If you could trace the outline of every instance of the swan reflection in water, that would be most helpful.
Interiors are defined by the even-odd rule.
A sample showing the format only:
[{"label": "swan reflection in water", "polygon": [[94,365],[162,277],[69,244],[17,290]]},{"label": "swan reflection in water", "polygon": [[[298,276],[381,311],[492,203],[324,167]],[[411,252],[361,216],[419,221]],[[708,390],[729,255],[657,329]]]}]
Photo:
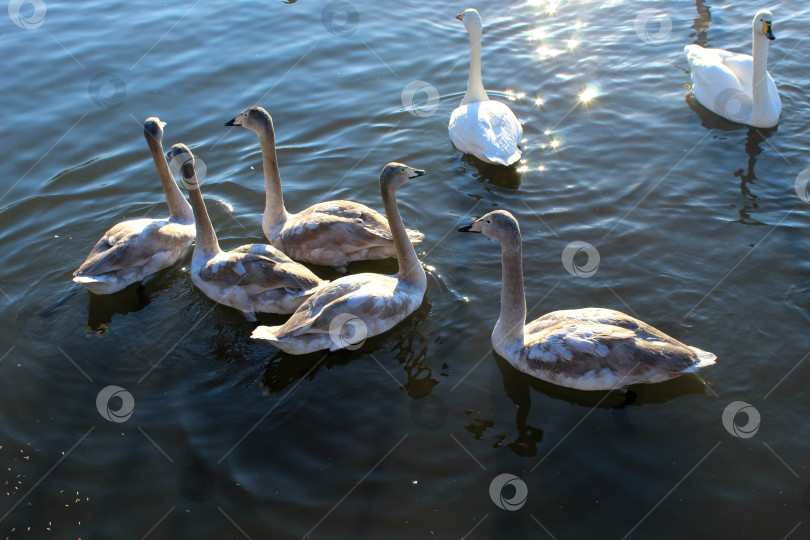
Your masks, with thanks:
[{"label": "swan reflection in water", "polygon": [[464,427],[478,440],[495,439],[494,447],[505,447],[521,457],[532,457],[538,454],[538,447],[543,439],[543,430],[529,423],[533,393],[542,394],[548,397],[569,402],[582,408],[582,416],[589,414],[588,408],[610,410],[619,435],[625,437],[634,436],[635,430],[629,407],[664,403],[686,395],[708,395],[706,383],[696,375],[686,375],[660,383],[635,385],[629,388],[627,393],[577,390],[558,386],[535,378],[520,372],[493,351],[493,355],[502,377],[503,389],[515,408],[515,425],[517,432],[512,440],[509,429],[496,425],[495,421],[482,418],[474,418],[474,422]]}]

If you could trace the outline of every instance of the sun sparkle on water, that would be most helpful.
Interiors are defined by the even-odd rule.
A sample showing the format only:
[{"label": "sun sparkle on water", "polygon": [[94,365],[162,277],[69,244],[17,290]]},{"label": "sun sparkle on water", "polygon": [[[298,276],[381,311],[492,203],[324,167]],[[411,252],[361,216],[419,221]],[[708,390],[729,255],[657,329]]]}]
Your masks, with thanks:
[{"label": "sun sparkle on water", "polygon": [[592,101],[599,96],[600,92],[599,88],[594,84],[589,84],[579,95],[579,102],[586,104]]}]

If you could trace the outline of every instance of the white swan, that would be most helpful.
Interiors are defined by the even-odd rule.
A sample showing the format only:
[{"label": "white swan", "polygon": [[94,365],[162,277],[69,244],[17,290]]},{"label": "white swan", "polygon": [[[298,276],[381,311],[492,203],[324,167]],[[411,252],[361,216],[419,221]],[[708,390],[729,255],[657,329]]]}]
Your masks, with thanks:
[{"label": "white swan", "polygon": [[399,272],[394,276],[371,273],[356,274],[340,278],[321,288],[302,305],[284,325],[272,327],[260,326],[253,331],[252,338],[266,340],[287,353],[302,354],[325,349],[356,348],[367,337],[380,334],[392,328],[421,305],[426,289],[426,276],[404,226],[396,202],[396,189],[411,178],[424,175],[425,171],[415,169],[399,163],[388,163],[381,172],[380,181],[383,203],[393,236],[399,264]]},{"label": "white swan", "polygon": [[466,92],[460,106],[453,111],[449,124],[449,132],[452,143],[462,152],[471,154],[486,162],[504,165],[512,165],[521,158],[520,144],[523,132],[522,126],[509,107],[501,102],[490,100],[483,86],[481,72],[481,54],[482,20],[476,9],[467,9],[455,18],[462,21],[469,35],[471,48],[469,80]]},{"label": "white swan", "polygon": [[720,49],[707,49],[697,45],[687,45],[684,49],[691,68],[694,95],[701,104],[713,112],[732,121],[762,128],[774,127],[778,124],[781,112],[781,102],[775,83],[767,70],[768,42],[775,39],[772,30],[772,13],[767,10],[760,10],[753,20],[753,56],[735,53]]},{"label": "white swan", "polygon": [[255,312],[261,312],[281,314],[291,313],[324,282],[302,265],[293,261],[271,246],[259,244],[244,245],[230,251],[223,252],[220,248],[202,196],[194,167],[194,157],[184,144],[175,144],[169,152],[168,157],[181,163],[180,172],[189,193],[197,228],[197,236],[192,259],[191,277],[194,284],[207,296],[213,300],[241,311],[248,320],[255,321]]},{"label": "white swan", "polygon": [[[348,262],[354,261],[389,258],[397,255],[388,223],[380,213],[364,205],[349,201],[338,200],[318,203],[296,214],[288,213],[284,204],[276,151],[273,121],[269,113],[261,107],[250,107],[224,125],[229,126],[241,126],[251,130],[257,134],[261,147],[265,180],[266,200],[262,223],[262,228],[269,242],[295,260],[320,265],[337,267],[343,273]],[[411,242],[418,243],[425,236],[418,231],[407,230]]]},{"label": "white swan", "polygon": [[84,285],[92,292],[98,294],[111,294],[143,279],[175,263],[195,239],[194,217],[191,208],[172,178],[162,147],[163,128],[166,124],[155,117],[149,117],[144,124],[144,134],[153,158],[170,213],[169,217],[164,219],[140,219],[124,221],[109,229],[97,243],[81,266],[73,273],[73,281]]},{"label": "white swan", "polygon": [[621,389],[628,385],[664,381],[715,363],[716,355],[683,344],[646,323],[614,310],[599,308],[554,311],[526,325],[526,307],[522,267],[522,242],[518,223],[508,211],[496,210],[468,225],[461,227],[458,231],[482,233],[498,241],[502,250],[502,276],[501,313],[491,337],[493,349],[517,369],[537,378],[562,386],[584,390],[604,390]]}]

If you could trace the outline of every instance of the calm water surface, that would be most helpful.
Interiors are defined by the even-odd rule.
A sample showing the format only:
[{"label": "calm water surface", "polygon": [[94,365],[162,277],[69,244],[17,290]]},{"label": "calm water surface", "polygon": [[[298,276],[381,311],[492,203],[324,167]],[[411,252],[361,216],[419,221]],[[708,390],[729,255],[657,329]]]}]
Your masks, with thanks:
[{"label": "calm water surface", "polygon": [[[8,538],[459,538],[810,538],[809,372],[810,278],[810,209],[794,191],[794,180],[810,163],[806,149],[810,108],[807,36],[810,10],[801,0],[775,2],[770,66],[785,108],[777,130],[755,130],[727,123],[692,102],[683,45],[694,42],[749,52],[755,2],[626,1],[492,2],[478,4],[485,22],[484,81],[492,95],[508,101],[525,128],[525,158],[515,170],[494,169],[453,150],[446,124],[466,87],[468,36],[454,16],[468,5],[455,2],[239,2],[47,2],[11,3],[23,18],[0,20],[2,185],[0,191],[1,292],[0,531]],[[166,215],[165,203],[142,134],[142,121],[153,114],[168,122],[164,143],[186,142],[208,166],[203,192],[223,248],[260,240],[263,187],[259,146],[253,133],[222,125],[252,103],[264,105],[274,116],[287,206],[295,210],[329,198],[349,198],[381,208],[377,176],[384,163],[398,159],[429,172],[399,191],[404,222],[428,235],[418,251],[430,277],[423,306],[396,328],[353,351],[294,358],[248,338],[253,326],[231,309],[215,305],[192,286],[186,259],[145,285],[100,298],[73,284],[69,277],[104,230],[121,219]],[[634,314],[685,342],[718,354],[718,364],[697,376],[636,389],[638,400],[627,407],[618,396],[567,390],[528,379],[492,353],[489,336],[498,314],[501,254],[495,241],[453,232],[460,223],[495,208],[510,209],[522,223],[529,317],[558,309],[600,305]],[[98,393],[113,384],[132,394],[135,412],[124,423],[105,420],[96,405]],[[523,508],[502,510],[490,498],[490,483],[501,473],[514,474],[529,492]],[[587,279],[570,274],[561,262],[566,245],[585,241],[599,253],[598,271]],[[736,437],[721,422],[727,405],[745,401],[760,426],[754,436]],[[396,261],[352,264],[349,271],[396,272]],[[422,81],[412,101],[402,92],[411,81]],[[663,12],[644,25],[648,8]]]}]

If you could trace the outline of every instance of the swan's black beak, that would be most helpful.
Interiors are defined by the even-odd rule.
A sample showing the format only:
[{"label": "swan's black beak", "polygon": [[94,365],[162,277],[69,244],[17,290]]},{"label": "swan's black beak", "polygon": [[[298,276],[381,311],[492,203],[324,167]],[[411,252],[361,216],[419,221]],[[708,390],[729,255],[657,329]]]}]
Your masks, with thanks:
[{"label": "swan's black beak", "polygon": [[774,40],[776,39],[773,33],[772,28],[772,23],[765,23],[766,29],[765,36],[770,40]]},{"label": "swan's black beak", "polygon": [[232,119],[224,124],[226,126],[240,126],[241,124],[236,123],[237,118],[236,117]]},{"label": "swan's black beak", "polygon": [[472,230],[472,226],[474,225],[474,221],[473,223],[468,224],[458,228],[458,232],[465,232],[478,233],[481,231],[476,231]]},{"label": "swan's black beak", "polygon": [[463,22],[464,14],[465,13],[459,13],[455,18]]},{"label": "swan's black beak", "polygon": [[427,173],[425,172],[427,171],[423,170],[414,169],[414,176],[410,176],[409,179],[411,179],[417,177],[423,176]]}]

